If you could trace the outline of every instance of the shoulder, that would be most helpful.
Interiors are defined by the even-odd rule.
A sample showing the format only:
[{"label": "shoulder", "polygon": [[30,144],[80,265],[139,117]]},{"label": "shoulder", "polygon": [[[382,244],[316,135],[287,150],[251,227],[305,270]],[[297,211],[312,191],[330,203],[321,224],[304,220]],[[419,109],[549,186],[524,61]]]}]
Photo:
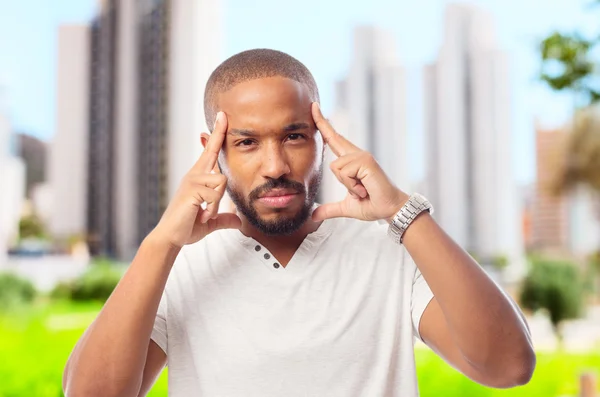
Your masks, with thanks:
[{"label": "shoulder", "polygon": [[206,236],[206,237],[195,243],[184,246],[180,252],[177,259],[180,262],[194,263],[200,259],[205,257],[210,254],[211,255],[230,250],[231,248],[239,237],[239,233],[235,230],[228,229],[226,230],[218,230]]},{"label": "shoulder", "polygon": [[204,268],[227,261],[231,256],[240,254],[241,244],[236,244],[238,237],[235,230],[219,230],[210,234],[198,242],[184,246],[180,251],[176,258],[168,279],[167,286],[169,288],[169,283],[178,282],[189,282]]},{"label": "shoulder", "polygon": [[341,239],[346,240],[355,240],[378,242],[385,245],[395,246],[389,238],[387,234],[388,226],[386,222],[372,221],[365,221],[349,218],[337,218],[331,220],[333,232],[332,234]]},{"label": "shoulder", "polygon": [[334,223],[332,237],[335,244],[345,249],[347,246],[351,251],[354,247],[366,250],[371,253],[376,253],[379,258],[386,261],[396,262],[399,260],[407,271],[412,272],[417,268],[405,247],[401,244],[396,244],[388,235],[389,224],[384,221],[364,221],[348,218],[338,218],[333,220]]}]

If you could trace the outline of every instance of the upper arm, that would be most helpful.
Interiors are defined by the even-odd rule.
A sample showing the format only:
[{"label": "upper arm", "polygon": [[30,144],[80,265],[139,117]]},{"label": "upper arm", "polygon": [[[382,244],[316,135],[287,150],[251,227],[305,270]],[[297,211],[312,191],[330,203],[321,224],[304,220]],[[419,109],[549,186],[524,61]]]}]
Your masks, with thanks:
[{"label": "upper arm", "polygon": [[151,339],[149,343],[145,366],[144,368],[142,382],[138,396],[138,397],[142,397],[146,396],[163,370],[167,363],[167,356],[163,350]]},{"label": "upper arm", "polygon": [[471,379],[481,384],[486,384],[490,381],[481,375],[482,374],[474,369],[465,359],[453,339],[445,318],[437,300],[433,298],[423,313],[419,326],[419,333],[426,345],[453,367]]}]

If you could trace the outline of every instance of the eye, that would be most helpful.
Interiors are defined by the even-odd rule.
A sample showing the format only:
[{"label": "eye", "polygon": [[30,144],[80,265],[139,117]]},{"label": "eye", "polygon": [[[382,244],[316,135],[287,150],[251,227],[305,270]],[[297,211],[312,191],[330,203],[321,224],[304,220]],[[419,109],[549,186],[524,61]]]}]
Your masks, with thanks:
[{"label": "eye", "polygon": [[295,141],[302,140],[300,139],[305,139],[305,136],[302,134],[297,133],[293,133],[287,136],[288,140]]},{"label": "eye", "polygon": [[254,143],[253,140],[249,139],[245,139],[237,143],[236,144],[235,146],[249,146],[253,144]]}]

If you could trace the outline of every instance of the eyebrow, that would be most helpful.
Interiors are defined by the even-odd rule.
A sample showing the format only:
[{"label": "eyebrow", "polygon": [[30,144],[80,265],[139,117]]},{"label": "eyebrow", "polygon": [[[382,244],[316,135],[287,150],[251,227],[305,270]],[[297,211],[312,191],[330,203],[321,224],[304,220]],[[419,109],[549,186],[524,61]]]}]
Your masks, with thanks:
[{"label": "eyebrow", "polygon": [[[259,134],[256,131],[248,129],[243,129],[231,128],[227,133],[228,135],[244,137],[253,137]],[[291,132],[310,128],[310,124],[303,122],[299,122],[297,123],[293,123],[286,126],[281,130],[284,132]]]},{"label": "eyebrow", "polygon": [[253,137],[257,135],[257,133],[252,130],[244,129],[235,129],[235,128],[228,131],[227,130],[227,135],[237,136],[248,137]]},{"label": "eyebrow", "polygon": [[310,128],[310,125],[307,123],[303,122],[299,122],[297,123],[293,123],[284,127],[283,131],[286,132],[291,132],[299,130],[306,129]]}]

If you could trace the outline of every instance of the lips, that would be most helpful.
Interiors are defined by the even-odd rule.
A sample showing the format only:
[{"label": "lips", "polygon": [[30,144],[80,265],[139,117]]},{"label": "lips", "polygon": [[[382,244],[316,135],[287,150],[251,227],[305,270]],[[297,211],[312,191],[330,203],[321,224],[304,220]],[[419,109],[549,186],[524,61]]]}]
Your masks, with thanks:
[{"label": "lips", "polygon": [[298,191],[289,189],[275,189],[267,192],[262,195],[258,197],[258,202],[267,207],[280,209],[285,208],[291,205],[291,203],[298,199],[299,195]]},{"label": "lips", "polygon": [[263,194],[263,195],[259,196],[259,198],[270,198],[294,195],[298,193],[297,191],[288,189],[275,189],[270,191]]}]

